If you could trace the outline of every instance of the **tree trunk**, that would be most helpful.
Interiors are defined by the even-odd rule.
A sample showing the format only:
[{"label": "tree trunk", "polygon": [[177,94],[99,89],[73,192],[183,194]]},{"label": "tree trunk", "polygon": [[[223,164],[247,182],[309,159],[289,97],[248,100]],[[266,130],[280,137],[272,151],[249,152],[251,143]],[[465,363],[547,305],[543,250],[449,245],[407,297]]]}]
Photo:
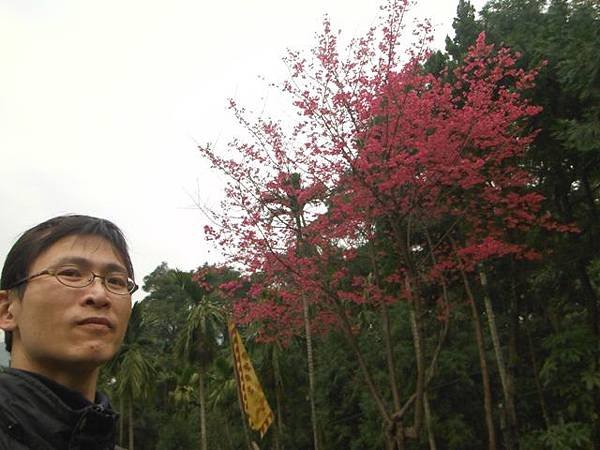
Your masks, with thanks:
[{"label": "tree trunk", "polygon": [[200,446],[201,450],[207,450],[207,440],[206,417],[206,404],[204,384],[204,370],[201,366],[197,371],[198,375],[198,389],[200,404]]},{"label": "tree trunk", "polygon": [[430,450],[437,450],[436,442],[434,433],[432,425],[431,414],[430,406],[427,394],[425,392],[424,399],[424,403],[425,423],[428,437],[428,441]]},{"label": "tree trunk", "polygon": [[517,425],[513,391],[514,389],[512,379],[506,368],[500,341],[494,312],[488,287],[486,274],[482,268],[479,268],[479,275],[484,293],[484,302],[495,355],[500,377],[504,401],[504,408],[506,415],[506,427],[504,435],[505,439],[504,443],[507,450],[513,450],[518,448]]},{"label": "tree trunk", "polygon": [[528,325],[525,322],[525,329],[527,336],[529,350],[529,354],[536,387],[536,390],[540,406],[546,429],[547,430],[549,429],[551,424],[546,405],[541,384],[539,377],[538,367],[536,359],[532,341],[531,336]]},{"label": "tree trunk", "polygon": [[394,406],[394,411],[400,411],[401,405],[396,374],[394,354],[393,352],[391,331],[388,307],[384,304],[381,304],[381,309],[385,346],[389,380]]},{"label": "tree trunk", "polygon": [[128,428],[128,437],[129,439],[128,450],[134,450],[134,436],[133,415],[133,400],[130,396],[129,401],[129,407]]},{"label": "tree trunk", "polygon": [[[302,295],[303,318],[304,322],[306,341],[307,360],[309,383],[309,393],[314,450],[319,450],[318,437],[317,414],[316,416],[315,395],[314,362],[313,353],[311,328],[310,324],[309,307],[306,297]],[[313,250],[310,244],[306,243],[303,236],[303,231],[305,224],[302,214],[302,210],[298,207],[299,203],[296,197],[290,197],[291,204],[296,206],[291,207],[292,214],[296,227],[296,234],[297,250],[300,255],[311,254]]]},{"label": "tree trunk", "polygon": [[306,344],[307,358],[309,382],[309,393],[310,403],[314,450],[319,450],[318,437],[317,420],[315,402],[315,391],[314,368],[314,364],[312,343],[312,339],[308,303],[304,294],[302,297],[304,322],[306,338]]},{"label": "tree trunk", "polygon": [[520,302],[521,296],[518,291],[517,286],[517,280],[518,280],[516,263],[514,258],[511,258],[511,295],[509,315],[509,326],[507,375],[510,389],[509,393],[512,400],[513,422],[513,435],[515,439],[517,448],[519,445],[519,425],[516,412],[517,408],[516,402],[518,397],[516,392],[517,386],[515,383],[515,378],[520,365],[520,328],[519,324],[520,320]]},{"label": "tree trunk", "polygon": [[[410,213],[405,227],[401,229],[392,218],[389,222],[390,226],[393,231],[395,239],[395,244],[399,256],[404,260],[407,269],[407,273],[405,277],[405,287],[408,294],[410,316],[411,330],[413,337],[413,343],[415,351],[416,369],[417,369],[414,405],[414,421],[412,427],[406,428],[403,432],[404,435],[418,440],[420,433],[423,420],[424,411],[425,377],[426,379],[423,339],[423,307],[420,289],[418,273],[411,250],[411,217]],[[401,265],[399,268],[404,269]]]},{"label": "tree trunk", "polygon": [[227,442],[230,450],[235,450],[235,448],[232,437],[230,428],[228,424],[228,423],[227,419],[224,423],[225,430],[225,434],[227,438]]},{"label": "tree trunk", "polygon": [[[203,362],[201,361],[197,372],[198,374],[198,382],[200,406],[200,446],[201,450],[207,450],[207,439],[206,416],[206,401],[205,394],[204,371]],[[200,321],[201,334],[205,337],[206,335],[206,318],[203,314]]]},{"label": "tree trunk", "polygon": [[392,425],[392,420],[391,416],[387,410],[384,402],[378,391],[372,376],[369,370],[361,350],[352,331],[349,321],[343,306],[339,302],[334,299],[334,304],[337,310],[337,314],[341,321],[342,328],[350,346],[356,357],[360,369],[362,373],[369,392],[377,408],[376,408],[384,422],[388,426]]},{"label": "tree trunk", "polygon": [[276,407],[277,412],[276,415],[277,422],[274,437],[274,444],[275,450],[281,450],[283,425],[282,410],[282,395],[281,376],[279,364],[279,348],[274,344],[272,356],[273,359],[272,364],[274,372],[275,385]]},{"label": "tree trunk", "polygon": [[410,317],[411,329],[413,336],[413,341],[415,353],[417,374],[416,387],[416,393],[414,419],[414,430],[418,438],[422,422],[424,411],[423,402],[425,391],[425,385],[424,352],[422,340],[422,333],[421,324],[419,319],[421,315],[420,300],[416,298],[410,310]]},{"label": "tree trunk", "polygon": [[[381,312],[383,332],[386,354],[390,389],[392,394],[393,403],[395,413],[401,409],[401,403],[397,381],[394,355],[393,351],[389,312],[388,306],[384,303],[382,303],[380,308]],[[372,272],[374,276],[375,282],[378,287],[381,285],[381,281],[378,268],[373,242],[371,240],[368,246]]]},{"label": "tree trunk", "polygon": [[484,395],[484,407],[487,431],[488,433],[488,450],[496,450],[496,438],[493,418],[492,399],[489,375],[485,354],[484,338],[479,315],[475,301],[466,273],[461,268],[461,273],[469,304],[471,309],[477,344],[478,349]]}]

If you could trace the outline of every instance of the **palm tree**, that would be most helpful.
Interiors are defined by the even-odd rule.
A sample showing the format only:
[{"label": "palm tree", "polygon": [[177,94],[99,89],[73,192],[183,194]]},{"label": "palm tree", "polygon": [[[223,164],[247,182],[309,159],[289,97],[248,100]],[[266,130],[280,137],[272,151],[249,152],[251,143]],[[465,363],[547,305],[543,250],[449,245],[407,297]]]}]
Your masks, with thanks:
[{"label": "palm tree", "polygon": [[128,450],[134,450],[134,428],[133,409],[135,401],[146,398],[150,393],[155,372],[155,368],[151,360],[144,351],[149,341],[143,337],[144,322],[141,311],[142,309],[141,302],[133,305],[127,332],[120,350],[108,364],[107,368],[113,376],[115,381],[115,389],[119,397],[121,413],[119,440],[123,446],[123,414],[126,408],[128,412]]},{"label": "palm tree", "polygon": [[[207,398],[207,403],[212,413],[216,415],[221,414],[225,419],[222,425],[223,432],[230,448],[235,448],[231,430],[229,424],[231,423],[229,415],[238,409],[239,404],[238,401],[238,389],[234,373],[233,365],[229,348],[223,347],[220,352],[213,362],[209,379],[208,384],[210,388]],[[246,446],[249,447],[249,438],[246,425],[244,427],[246,442]],[[245,417],[242,416],[243,425],[245,425]]]},{"label": "palm tree", "polygon": [[200,407],[200,434],[201,450],[207,450],[206,411],[205,376],[206,370],[214,358],[216,343],[216,331],[223,328],[224,320],[223,307],[216,303],[216,298],[192,279],[192,274],[185,272],[178,271],[173,273],[181,283],[181,287],[189,296],[192,302],[187,319],[176,342],[176,354],[183,362],[195,365],[197,373],[197,384]]}]

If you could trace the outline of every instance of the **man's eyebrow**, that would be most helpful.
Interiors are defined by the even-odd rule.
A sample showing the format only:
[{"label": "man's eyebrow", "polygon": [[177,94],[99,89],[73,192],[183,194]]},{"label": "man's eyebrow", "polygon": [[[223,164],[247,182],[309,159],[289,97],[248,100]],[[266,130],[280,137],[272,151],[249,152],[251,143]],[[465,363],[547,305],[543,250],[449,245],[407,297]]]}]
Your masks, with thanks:
[{"label": "man's eyebrow", "polygon": [[[67,256],[59,259],[52,265],[57,266],[68,264],[72,264],[88,269],[92,264],[88,259],[80,257],[74,256]],[[109,263],[102,265],[103,272],[121,272],[128,273],[126,268],[120,264],[114,263]]]}]

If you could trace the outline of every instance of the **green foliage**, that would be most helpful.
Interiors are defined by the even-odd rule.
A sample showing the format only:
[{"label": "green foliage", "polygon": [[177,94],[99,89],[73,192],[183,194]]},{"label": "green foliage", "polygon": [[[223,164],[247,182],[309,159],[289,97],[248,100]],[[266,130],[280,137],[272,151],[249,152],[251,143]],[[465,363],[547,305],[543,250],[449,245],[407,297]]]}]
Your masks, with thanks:
[{"label": "green foliage", "polygon": [[524,439],[523,444],[523,450],[538,450],[542,449],[555,450],[584,450],[589,449],[592,443],[589,424],[574,422],[569,423],[554,425],[548,428],[548,430],[534,433]]},{"label": "green foliage", "polygon": [[185,416],[179,415],[175,415],[168,417],[164,417],[165,422],[161,424],[160,431],[155,449],[158,450],[194,450],[198,448],[198,438],[195,430],[198,418],[196,414],[189,414]]},{"label": "green foliage", "polygon": [[148,352],[147,341],[143,336],[143,326],[142,303],[138,303],[133,306],[127,332],[122,347],[113,360],[107,365],[107,369],[114,374],[116,381],[115,389],[118,395],[130,399],[140,399],[148,396],[151,388],[151,383],[149,382],[153,377],[155,373],[155,368],[151,357]]},{"label": "green foliage", "polygon": [[163,262],[149,275],[144,278],[143,288],[148,294],[144,299],[144,318],[147,335],[152,337],[156,349],[159,353],[164,350],[172,350],[181,327],[192,304],[190,298],[181,285],[174,274],[174,270],[169,268],[167,264]]},{"label": "green foliage", "polygon": [[446,53],[455,61],[461,60],[469,46],[473,44],[479,34],[482,30],[481,25],[476,19],[475,14],[475,9],[471,3],[467,0],[459,0],[455,17],[452,24],[456,35],[452,39],[446,36]]},{"label": "green foliage", "polygon": [[573,325],[544,339],[543,345],[548,350],[548,354],[540,371],[540,378],[545,387],[549,389],[550,395],[563,403],[559,417],[568,420],[589,420],[593,417],[594,403],[593,392],[600,387],[600,372],[595,368],[594,355],[596,350],[589,346],[589,341],[593,342],[593,337],[588,329],[580,326]]},{"label": "green foliage", "polygon": [[482,448],[483,443],[474,434],[473,428],[465,421],[465,417],[461,414],[457,413],[439,421],[436,428],[441,435],[445,437],[448,447],[453,449]]}]

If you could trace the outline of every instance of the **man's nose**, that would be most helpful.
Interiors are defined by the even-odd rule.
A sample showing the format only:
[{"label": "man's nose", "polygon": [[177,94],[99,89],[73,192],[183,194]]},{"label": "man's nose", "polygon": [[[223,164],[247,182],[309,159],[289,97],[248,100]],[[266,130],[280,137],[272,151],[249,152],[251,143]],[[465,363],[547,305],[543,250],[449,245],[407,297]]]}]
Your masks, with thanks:
[{"label": "man's nose", "polygon": [[87,286],[86,298],[85,300],[86,304],[93,304],[99,306],[103,306],[109,304],[109,294],[105,286],[103,277],[95,274],[93,274],[94,277],[91,282],[89,286]]}]

